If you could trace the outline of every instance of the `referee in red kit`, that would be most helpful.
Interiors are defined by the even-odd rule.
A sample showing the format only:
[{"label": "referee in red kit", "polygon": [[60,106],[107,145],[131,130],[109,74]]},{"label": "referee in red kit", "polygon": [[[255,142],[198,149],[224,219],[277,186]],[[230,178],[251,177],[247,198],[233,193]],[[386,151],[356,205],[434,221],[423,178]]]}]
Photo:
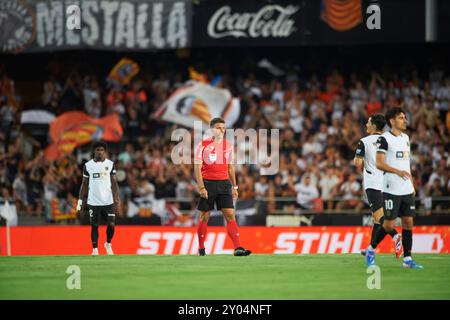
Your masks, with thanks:
[{"label": "referee in red kit", "polygon": [[227,222],[227,230],[235,248],[234,253],[235,256],[248,256],[252,252],[240,246],[238,228],[235,217],[235,213],[233,199],[237,199],[238,195],[238,187],[236,183],[235,170],[233,164],[233,145],[224,138],[225,128],[225,121],[221,118],[213,118],[210,123],[213,135],[199,143],[196,149],[194,164],[195,175],[200,193],[200,199],[198,205],[200,212],[200,217],[198,227],[199,255],[202,256],[206,255],[204,244],[206,238],[207,226],[211,211],[216,203],[218,210],[221,210]]}]

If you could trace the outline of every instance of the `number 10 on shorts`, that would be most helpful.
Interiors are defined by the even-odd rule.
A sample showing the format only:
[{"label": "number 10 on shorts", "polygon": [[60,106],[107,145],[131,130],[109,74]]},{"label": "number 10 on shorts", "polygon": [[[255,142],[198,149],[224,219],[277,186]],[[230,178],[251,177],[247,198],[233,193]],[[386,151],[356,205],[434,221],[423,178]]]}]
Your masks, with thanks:
[{"label": "number 10 on shorts", "polygon": [[391,199],[386,199],[388,200],[384,200],[385,204],[386,211],[387,210],[392,210],[393,208],[393,200]]}]

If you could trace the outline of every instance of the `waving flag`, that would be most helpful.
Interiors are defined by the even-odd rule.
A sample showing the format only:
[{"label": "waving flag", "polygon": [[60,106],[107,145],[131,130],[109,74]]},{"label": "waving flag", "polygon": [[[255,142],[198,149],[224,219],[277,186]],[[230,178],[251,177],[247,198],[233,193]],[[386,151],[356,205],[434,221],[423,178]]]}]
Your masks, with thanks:
[{"label": "waving flag", "polygon": [[54,198],[50,203],[51,213],[54,221],[59,221],[72,219],[76,219],[77,217],[77,210],[76,212],[77,204],[77,199],[75,198],[71,201],[63,199]]},{"label": "waving flag", "polygon": [[338,31],[346,31],[353,28],[362,22],[362,7],[361,0],[322,0],[321,5],[321,19],[325,21],[330,27]]},{"label": "waving flag", "polygon": [[[20,124],[21,122],[21,128],[27,131],[33,136],[46,136],[49,129],[49,124],[55,119],[55,115],[50,111],[43,108],[37,109],[33,108],[33,109],[24,109],[21,114]],[[27,108],[30,106],[25,106]]]},{"label": "waving flag", "polygon": [[200,82],[207,83],[208,79],[207,80],[207,75],[199,72],[192,67],[189,67],[189,73],[190,79],[195,81]]},{"label": "waving flag", "polygon": [[16,207],[14,203],[10,204],[8,200],[6,200],[2,205],[0,202],[0,217],[4,218],[8,223],[9,225],[13,226],[17,226],[18,219]]},{"label": "waving flag", "polygon": [[108,80],[115,82],[121,85],[127,85],[136,74],[139,73],[140,69],[138,64],[132,60],[127,58],[122,58],[114,67],[111,71],[108,77]]},{"label": "waving flag", "polygon": [[239,116],[240,112],[240,104],[238,99],[233,99],[229,90],[217,88],[207,84],[193,81],[189,81],[173,93],[162,105],[155,114],[155,117],[166,121],[179,124],[193,129],[195,121],[201,121],[205,130],[209,125],[210,120],[215,117],[223,117],[226,121],[228,126],[232,126]]},{"label": "waving flag", "polygon": [[50,146],[46,148],[45,153],[46,158],[50,160],[56,160],[73,151],[76,147],[90,142],[94,140],[119,141],[123,135],[123,131],[117,114],[113,114],[99,119],[93,118],[82,112],[75,111],[71,111],[58,116],[50,125],[50,129],[49,134],[53,142]]}]

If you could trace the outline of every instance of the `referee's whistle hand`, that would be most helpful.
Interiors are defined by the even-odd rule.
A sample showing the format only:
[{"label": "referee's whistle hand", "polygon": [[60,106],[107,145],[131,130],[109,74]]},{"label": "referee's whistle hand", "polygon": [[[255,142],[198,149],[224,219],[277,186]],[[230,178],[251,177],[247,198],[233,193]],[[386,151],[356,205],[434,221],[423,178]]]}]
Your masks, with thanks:
[{"label": "referee's whistle hand", "polygon": [[201,191],[200,189],[200,197],[207,199],[208,197],[208,193],[206,189],[202,189]]}]

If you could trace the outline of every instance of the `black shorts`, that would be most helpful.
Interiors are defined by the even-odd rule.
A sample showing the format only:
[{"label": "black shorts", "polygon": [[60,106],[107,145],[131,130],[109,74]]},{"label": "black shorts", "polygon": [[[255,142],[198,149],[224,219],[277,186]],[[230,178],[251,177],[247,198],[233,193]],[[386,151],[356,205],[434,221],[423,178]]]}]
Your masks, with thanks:
[{"label": "black shorts", "polygon": [[232,195],[232,183],[228,180],[204,180],[204,185],[208,193],[208,197],[207,199],[200,197],[200,199],[197,208],[201,211],[210,211],[214,209],[215,203],[217,207],[217,210],[221,210],[223,208],[234,208],[234,205]]},{"label": "black shorts", "polygon": [[387,193],[383,193],[384,205],[384,215],[386,220],[394,220],[398,217],[409,216],[415,216],[415,200],[413,194],[405,195],[394,195]]},{"label": "black shorts", "polygon": [[372,213],[374,213],[381,208],[383,208],[383,195],[382,191],[369,188],[365,190],[370,208]]},{"label": "black shorts", "polygon": [[112,205],[102,206],[94,206],[88,205],[88,211],[91,225],[99,225],[100,219],[100,217],[109,224],[114,223],[115,223],[115,211],[114,204],[110,204]]}]

